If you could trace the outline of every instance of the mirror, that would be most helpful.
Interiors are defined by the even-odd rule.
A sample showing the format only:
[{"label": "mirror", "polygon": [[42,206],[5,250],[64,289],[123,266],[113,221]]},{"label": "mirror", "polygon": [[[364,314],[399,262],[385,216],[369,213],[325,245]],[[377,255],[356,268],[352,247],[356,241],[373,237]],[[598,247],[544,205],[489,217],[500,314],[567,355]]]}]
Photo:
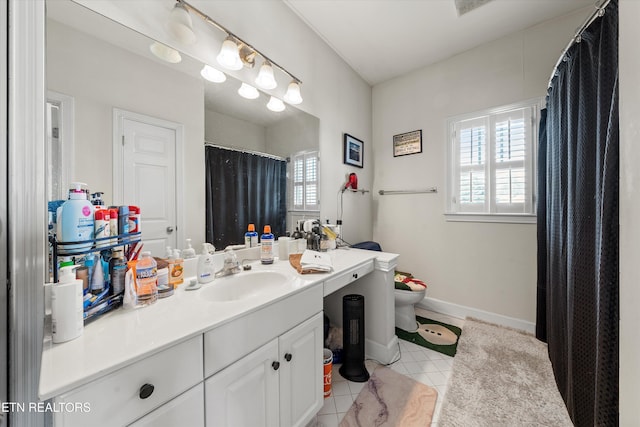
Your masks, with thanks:
[{"label": "mirror", "polygon": [[[160,60],[149,51],[152,40],[69,0],[48,0],[47,5],[47,86],[49,90],[73,98],[75,112],[71,128],[74,137],[72,167],[64,167],[67,182],[76,181],[86,182],[92,192],[103,191],[106,204],[116,204],[126,202],[127,186],[127,167],[120,166],[115,137],[118,131],[115,109],[151,117],[178,126],[182,133],[179,140],[182,171],[177,170],[175,199],[177,232],[166,245],[183,248],[185,238],[191,238],[197,246],[205,240],[205,184],[204,145],[206,141],[222,146],[265,153],[289,159],[298,152],[319,151],[319,119],[287,104],[284,112],[276,113],[265,108],[269,97],[263,93],[255,101],[242,98],[236,93],[241,82],[228,75],[225,84],[210,83],[199,76],[203,64],[183,53],[181,63],[173,64]],[[289,194],[287,208],[287,230],[297,219],[319,217],[319,204],[310,211],[295,211]],[[155,218],[148,211],[142,213],[144,238],[153,230]],[[165,188],[159,184],[148,189],[149,199],[157,200],[165,197]],[[170,227],[158,226],[161,235]],[[238,243],[242,243],[242,236],[237,236]],[[164,243],[158,243],[157,247],[164,247]]]}]

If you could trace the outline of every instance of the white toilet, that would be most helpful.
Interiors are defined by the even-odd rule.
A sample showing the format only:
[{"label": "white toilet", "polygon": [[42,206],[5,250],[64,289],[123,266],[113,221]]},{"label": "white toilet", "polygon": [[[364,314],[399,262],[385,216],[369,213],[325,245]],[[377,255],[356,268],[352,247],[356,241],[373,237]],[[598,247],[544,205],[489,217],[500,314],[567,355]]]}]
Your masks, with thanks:
[{"label": "white toilet", "polygon": [[395,303],[395,326],[408,332],[416,332],[418,329],[418,324],[416,320],[414,305],[422,300],[425,296],[426,288],[421,289],[423,290],[414,291],[394,289]]}]

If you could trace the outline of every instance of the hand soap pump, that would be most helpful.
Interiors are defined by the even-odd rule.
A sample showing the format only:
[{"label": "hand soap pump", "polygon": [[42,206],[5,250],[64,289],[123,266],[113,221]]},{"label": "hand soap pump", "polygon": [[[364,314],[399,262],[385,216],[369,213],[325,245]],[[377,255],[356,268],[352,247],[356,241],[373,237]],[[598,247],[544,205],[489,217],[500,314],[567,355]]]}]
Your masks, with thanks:
[{"label": "hand soap pump", "polygon": [[215,276],[214,255],[210,253],[208,248],[212,245],[207,243],[203,243],[202,252],[198,258],[197,273],[197,279],[199,283],[208,283],[214,280]]},{"label": "hand soap pump", "polygon": [[53,343],[60,343],[72,340],[82,335],[83,329],[83,283],[81,279],[76,279],[74,271],[80,265],[73,265],[60,268],[60,278],[57,284],[52,285],[51,290],[52,328],[52,339]]}]

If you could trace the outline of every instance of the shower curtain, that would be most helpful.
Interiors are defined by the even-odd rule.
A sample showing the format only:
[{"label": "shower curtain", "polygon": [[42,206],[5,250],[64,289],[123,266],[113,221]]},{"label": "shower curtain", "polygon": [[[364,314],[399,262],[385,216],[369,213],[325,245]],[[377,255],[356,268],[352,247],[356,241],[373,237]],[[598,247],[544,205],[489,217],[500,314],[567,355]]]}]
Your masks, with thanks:
[{"label": "shower curtain", "polygon": [[276,237],[284,235],[286,227],[286,161],[250,153],[206,145],[205,149],[206,167],[206,239],[218,249],[224,249],[227,245],[244,243],[244,234],[249,223],[254,223],[258,234],[262,234],[264,225],[270,225],[273,233]]},{"label": "shower curtain", "polygon": [[598,18],[582,33],[581,40],[569,49],[548,92],[546,113],[542,114],[538,168],[538,282],[537,337],[546,341],[557,383],[575,426],[618,426],[618,351],[619,347],[618,214],[618,9],[617,0],[612,0],[606,8],[604,16]]}]

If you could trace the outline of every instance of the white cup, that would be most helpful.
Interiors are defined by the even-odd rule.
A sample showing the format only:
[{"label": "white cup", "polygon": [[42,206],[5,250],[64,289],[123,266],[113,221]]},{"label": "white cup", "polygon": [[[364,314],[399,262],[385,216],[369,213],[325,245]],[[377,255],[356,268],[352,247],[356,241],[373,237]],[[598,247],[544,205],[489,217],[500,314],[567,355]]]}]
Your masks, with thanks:
[{"label": "white cup", "polygon": [[278,243],[279,259],[282,260],[288,260],[289,258],[289,247],[290,237],[283,236],[278,238]]}]

